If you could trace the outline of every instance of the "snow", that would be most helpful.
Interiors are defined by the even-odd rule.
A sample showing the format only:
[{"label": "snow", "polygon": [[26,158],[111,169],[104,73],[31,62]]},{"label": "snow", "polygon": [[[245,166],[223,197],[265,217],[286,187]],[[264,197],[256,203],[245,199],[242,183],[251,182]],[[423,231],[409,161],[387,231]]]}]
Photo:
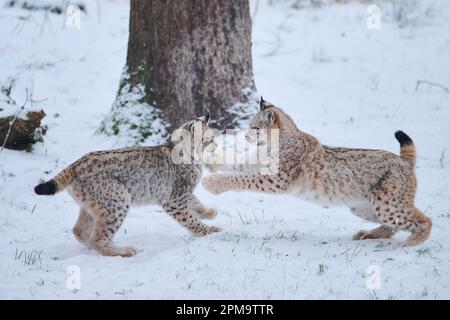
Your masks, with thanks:
[{"label": "snow", "polygon": [[168,126],[160,116],[160,111],[156,108],[143,101],[145,97],[145,87],[141,84],[131,87],[129,81],[129,75],[125,67],[121,77],[120,82],[125,84],[120,89],[109,113],[106,116],[99,128],[98,133],[103,133],[116,138],[116,145],[128,146],[145,144],[150,145],[154,145],[165,142],[168,138],[167,127]]},{"label": "snow", "polygon": [[[291,1],[252,1],[254,71],[257,88],[264,98],[287,111],[301,129],[318,137],[324,144],[351,147],[379,148],[398,153],[399,146],[392,133],[401,128],[414,139],[418,150],[417,174],[419,186],[415,204],[434,220],[431,238],[416,248],[399,249],[397,244],[408,235],[400,232],[391,240],[352,241],[351,237],[356,231],[376,226],[353,215],[345,207],[327,208],[294,197],[232,192],[215,197],[199,186],[195,192],[206,205],[219,208],[218,218],[208,223],[223,228],[223,232],[202,238],[194,238],[156,207],[133,208],[115,239],[118,245],[133,245],[142,251],[132,258],[104,257],[78,244],[71,232],[79,207],[66,192],[50,197],[37,197],[32,190],[41,178],[46,180],[89,151],[107,149],[118,144],[113,138],[95,133],[114,102],[126,57],[129,5],[126,0],[88,2],[79,30],[65,27],[65,15],[0,6],[0,85],[7,85],[15,78],[12,95],[19,104],[25,100],[25,87],[37,102],[34,107],[44,109],[48,115],[43,121],[49,128],[43,144],[36,144],[32,153],[3,150],[0,154],[0,298],[136,299],[201,299],[297,299],[301,298],[348,299],[450,299],[450,260],[448,231],[450,227],[450,134],[448,128],[450,117],[450,62],[450,2],[442,0],[425,1],[433,6],[415,5],[413,19],[396,18],[389,6],[382,6],[381,30],[366,28],[367,5],[355,3],[294,8]],[[17,111],[0,101],[0,107],[11,114]],[[72,276],[79,272],[81,276],[78,290]],[[418,84],[420,80],[442,85]]]},{"label": "snow", "polygon": [[233,114],[239,116],[236,126],[240,128],[247,128],[252,117],[258,110],[259,106],[258,102],[260,98],[255,91],[254,88],[248,87],[241,90],[243,97],[245,97],[246,102],[237,102],[227,110]]}]

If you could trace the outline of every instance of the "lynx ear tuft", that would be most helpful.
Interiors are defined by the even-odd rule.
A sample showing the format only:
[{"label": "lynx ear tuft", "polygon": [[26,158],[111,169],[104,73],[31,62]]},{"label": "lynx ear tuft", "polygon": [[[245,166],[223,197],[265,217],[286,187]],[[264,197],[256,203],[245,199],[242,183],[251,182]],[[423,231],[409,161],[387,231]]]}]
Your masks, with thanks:
[{"label": "lynx ear tuft", "polygon": [[260,110],[264,110],[266,108],[265,106],[265,102],[266,102],[261,95],[260,104]]},{"label": "lynx ear tuft", "polygon": [[205,125],[209,125],[210,119],[211,117],[209,112],[208,111],[204,117],[204,122],[207,124]]},{"label": "lynx ear tuft", "polygon": [[208,125],[210,121],[210,119],[211,117],[209,112],[207,112],[204,116],[198,117],[197,116],[197,121],[201,121],[206,123],[206,125]]},{"label": "lynx ear tuft", "polygon": [[261,111],[273,106],[270,102],[265,101],[261,95],[260,105],[260,109]]}]

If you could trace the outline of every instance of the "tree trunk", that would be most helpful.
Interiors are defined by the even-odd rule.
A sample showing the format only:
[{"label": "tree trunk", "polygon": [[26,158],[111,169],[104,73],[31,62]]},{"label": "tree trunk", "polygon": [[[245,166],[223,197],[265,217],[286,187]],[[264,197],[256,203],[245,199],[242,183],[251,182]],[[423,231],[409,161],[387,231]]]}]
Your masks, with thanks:
[{"label": "tree trunk", "polygon": [[252,71],[251,40],[251,20],[248,0],[229,0],[223,1],[201,0],[131,0],[130,29],[128,48],[127,63],[117,98],[108,123],[107,118],[102,126],[105,131],[120,135],[123,130],[136,131],[132,136],[143,142],[150,136],[164,137],[181,124],[198,116],[210,112],[212,126],[223,129],[239,125],[240,120],[248,118],[257,108],[255,89]]}]

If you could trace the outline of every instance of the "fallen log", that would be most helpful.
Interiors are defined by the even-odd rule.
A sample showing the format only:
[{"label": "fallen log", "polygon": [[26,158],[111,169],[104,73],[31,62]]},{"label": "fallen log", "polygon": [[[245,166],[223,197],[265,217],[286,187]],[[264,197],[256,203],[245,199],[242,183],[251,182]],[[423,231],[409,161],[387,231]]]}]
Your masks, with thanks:
[{"label": "fallen log", "polygon": [[31,151],[33,144],[43,141],[43,137],[47,130],[47,126],[42,126],[41,121],[46,115],[42,109],[41,111],[31,111],[27,113],[27,118],[23,119],[12,116],[0,118],[0,145],[1,149],[5,148],[15,150],[22,150]]}]

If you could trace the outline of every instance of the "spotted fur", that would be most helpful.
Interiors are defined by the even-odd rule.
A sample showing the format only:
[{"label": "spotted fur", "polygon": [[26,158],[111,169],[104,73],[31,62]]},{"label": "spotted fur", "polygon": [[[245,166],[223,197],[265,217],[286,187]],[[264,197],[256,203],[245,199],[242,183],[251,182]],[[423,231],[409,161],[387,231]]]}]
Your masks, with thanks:
[{"label": "spotted fur", "polygon": [[[70,194],[81,206],[78,220],[73,229],[73,233],[79,241],[103,255],[110,256],[132,256],[136,254],[136,249],[129,247],[116,247],[112,241],[115,234],[120,227],[128,213],[131,206],[137,205],[156,204],[162,206],[166,213],[172,217],[195,236],[201,236],[220,231],[217,227],[206,226],[200,219],[211,219],[215,217],[216,210],[205,207],[192,192],[201,178],[202,170],[201,164],[176,164],[172,162],[171,154],[174,147],[173,142],[166,145],[155,147],[137,147],[106,151],[92,152],[79,159],[48,182],[36,186],[35,190],[37,194],[45,194],[49,195],[67,189]],[[202,145],[214,143],[212,135],[204,135],[201,141]],[[184,129],[191,130],[194,120],[183,125]],[[209,133],[206,123],[202,122],[202,128]]]},{"label": "spotted fur", "polygon": [[411,139],[404,132],[397,132],[396,136],[401,144],[400,156],[380,150],[357,149],[333,147],[322,145],[315,137],[298,129],[292,119],[280,109],[262,100],[260,110],[250,122],[253,129],[279,130],[279,150],[280,156],[279,173],[275,175],[262,175],[257,173],[237,174],[215,174],[205,177],[202,182],[206,189],[216,194],[232,190],[250,190],[271,193],[289,193],[326,204],[347,205],[353,213],[366,220],[381,224],[379,228],[369,231],[360,231],[353,236],[355,240],[382,238],[388,238],[401,229],[412,233],[402,246],[413,246],[425,241],[431,233],[432,221],[413,205],[417,185],[414,167],[416,159],[415,147]]}]

